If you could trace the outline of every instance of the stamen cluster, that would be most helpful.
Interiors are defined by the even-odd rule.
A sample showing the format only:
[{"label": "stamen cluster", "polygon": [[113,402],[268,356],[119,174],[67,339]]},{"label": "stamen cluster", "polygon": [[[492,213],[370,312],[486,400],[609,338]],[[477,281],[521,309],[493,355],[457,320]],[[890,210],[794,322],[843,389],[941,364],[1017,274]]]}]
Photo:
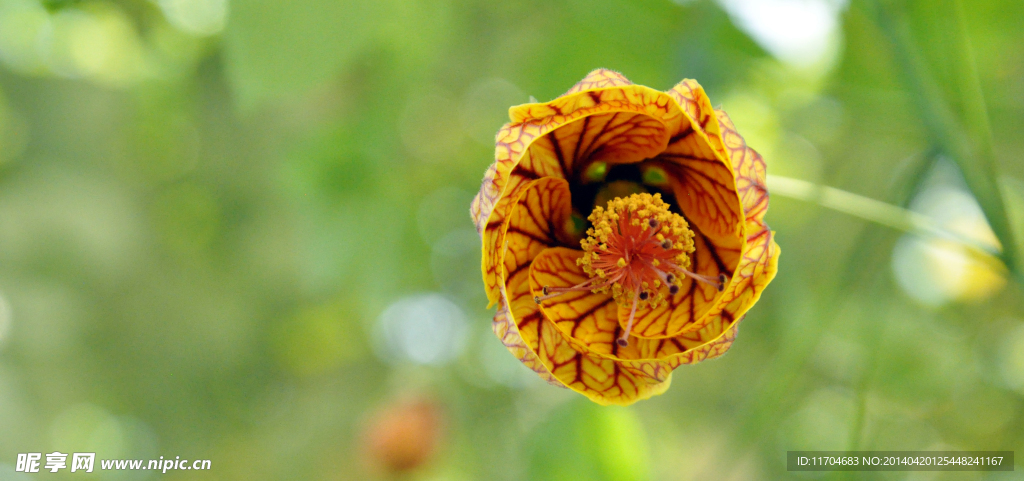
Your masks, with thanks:
[{"label": "stamen cluster", "polygon": [[678,292],[681,281],[680,276],[688,274],[691,265],[690,254],[694,252],[694,234],[683,217],[670,211],[660,194],[639,193],[610,200],[606,209],[598,205],[588,218],[594,226],[587,231],[588,237],[580,243],[585,253],[577,262],[591,278],[590,284],[594,293],[610,292],[617,303],[634,309],[648,305],[655,308],[666,299],[665,291],[672,295]]}]

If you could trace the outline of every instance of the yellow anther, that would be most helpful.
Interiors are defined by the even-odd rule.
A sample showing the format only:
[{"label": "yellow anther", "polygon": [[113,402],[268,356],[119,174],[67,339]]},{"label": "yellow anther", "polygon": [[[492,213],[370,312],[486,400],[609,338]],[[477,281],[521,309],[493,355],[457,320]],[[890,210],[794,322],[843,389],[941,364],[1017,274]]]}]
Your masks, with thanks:
[{"label": "yellow anther", "polygon": [[[693,234],[686,220],[680,215],[670,211],[670,206],[657,194],[640,193],[608,200],[607,207],[596,206],[588,219],[593,226],[581,242],[584,253],[577,262],[590,277],[603,279],[593,291],[598,292],[609,292],[620,305],[631,306],[637,301],[641,307],[656,307],[665,301],[671,283],[662,279],[676,269],[689,269],[691,264],[690,257],[694,250]],[[638,296],[638,292],[644,292],[645,296]]]}]

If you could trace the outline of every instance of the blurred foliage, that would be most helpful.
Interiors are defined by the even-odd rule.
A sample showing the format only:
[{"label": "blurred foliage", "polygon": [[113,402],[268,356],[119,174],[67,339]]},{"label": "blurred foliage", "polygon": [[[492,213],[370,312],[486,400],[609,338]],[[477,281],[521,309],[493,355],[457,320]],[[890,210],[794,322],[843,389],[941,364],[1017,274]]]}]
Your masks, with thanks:
[{"label": "blurred foliage", "polygon": [[[1024,298],[1019,280],[981,286],[962,273],[977,268],[954,251],[776,194],[768,218],[784,251],[778,278],[745,320],[736,344],[723,359],[678,369],[667,394],[626,409],[603,409],[540,381],[506,353],[492,335],[479,276],[479,244],[466,210],[493,155],[493,136],[512,104],[558,96],[595,67],[613,68],[638,83],[665,90],[684,77],[697,78],[769,163],[769,172],[821,183],[917,210],[921,199],[953,191],[991,217],[987,199],[1002,199],[1007,229],[1024,235],[1024,4],[1016,0],[963,1],[963,22],[991,129],[990,170],[963,172],[981,162],[976,110],[952,1],[882,0],[825,1],[839,12],[835,55],[799,66],[771,58],[740,25],[737,1],[416,1],[0,0],[0,479],[12,479],[17,452],[97,452],[99,458],[211,458],[211,472],[168,472],[167,479],[365,479],[383,476],[360,459],[372,415],[408,395],[437,399],[446,433],[432,458],[408,474],[408,479],[773,479],[785,476],[785,451],[803,449],[1024,449]],[[427,320],[451,335],[431,338],[432,363],[389,354],[391,334]],[[947,106],[952,125],[964,126],[968,154],[948,151],[920,96]],[[966,281],[973,295],[924,302],[905,284],[948,278]],[[935,89],[922,91],[905,71],[899,48],[912,48]],[[985,235],[985,220],[966,207],[963,218],[936,219]],[[103,472],[93,479],[152,479],[144,472]],[[979,473],[943,473],[932,479],[983,479]],[[446,307],[425,313],[423,299]],[[905,473],[880,473],[880,479],[905,479]]]},{"label": "blurred foliage", "polygon": [[546,480],[588,480],[629,481],[649,479],[651,471],[649,449],[642,429],[635,414],[626,408],[616,407],[601,407],[583,399],[576,399],[552,412],[544,422],[529,433],[528,449],[529,479]]}]

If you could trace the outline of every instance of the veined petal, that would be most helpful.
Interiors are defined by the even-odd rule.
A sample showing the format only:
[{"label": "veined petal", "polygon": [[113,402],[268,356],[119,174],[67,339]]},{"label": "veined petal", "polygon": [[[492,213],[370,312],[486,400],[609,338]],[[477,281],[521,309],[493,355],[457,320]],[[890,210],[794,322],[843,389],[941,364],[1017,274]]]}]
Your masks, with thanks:
[{"label": "veined petal", "polygon": [[750,233],[742,259],[733,277],[713,306],[705,315],[705,319],[722,326],[722,330],[734,328],[750,308],[756,303],[767,284],[775,277],[778,267],[779,246],[774,242],[774,233],[762,224],[748,221],[748,229],[752,230],[760,226],[762,230]]},{"label": "veined petal", "polygon": [[[722,293],[716,293],[710,288],[690,280],[689,290],[684,287],[679,294],[657,309],[638,311],[633,329],[642,337],[664,324],[668,335],[663,337],[679,336],[697,329],[719,326],[720,332],[734,327],[738,321],[760,297],[762,291],[777,273],[780,248],[774,240],[774,234],[762,220],[768,206],[768,193],[764,186],[765,164],[761,156],[747,146],[724,112],[718,112],[732,164],[736,170],[736,183],[740,185],[745,218],[744,229],[746,238],[734,270],[722,269],[725,264],[708,264],[708,257],[715,261],[721,260],[723,253],[735,257],[734,250],[716,248],[709,239],[698,234],[694,259],[694,271],[706,275],[718,270],[726,273],[730,279]],[[628,313],[620,307],[620,323]],[[701,256],[702,251],[716,256]]]},{"label": "veined petal", "polygon": [[766,165],[762,157],[755,151],[747,146],[743,137],[738,134],[731,120],[724,111],[715,111],[722,128],[725,145],[735,172],[737,185],[743,204],[745,216],[746,243],[737,270],[714,307],[708,312],[707,316],[721,316],[726,319],[742,317],[758,300],[763,290],[778,272],[778,260],[781,250],[774,239],[774,234],[762,220],[768,208],[769,195],[765,186]]},{"label": "veined petal", "polygon": [[685,364],[691,364],[718,357],[724,354],[731,346],[738,332],[738,323],[741,321],[736,321],[730,328],[711,340],[695,348],[689,349],[685,351],[680,355],[676,355],[669,358],[673,364],[673,368]]},{"label": "veined petal", "polygon": [[716,114],[722,128],[725,145],[730,157],[736,179],[737,189],[740,196],[747,221],[763,222],[763,218],[768,209],[769,195],[766,185],[766,165],[761,155],[747,146],[743,137],[738,134],[733,123],[725,111],[717,110]]},{"label": "veined petal", "polygon": [[669,386],[671,370],[666,363],[641,362],[634,366],[627,366],[610,358],[594,354],[581,344],[572,342],[562,334],[554,324],[543,315],[533,299],[528,280],[521,276],[510,278],[510,283],[504,291],[510,309],[509,314],[517,328],[522,340],[547,371],[559,382],[601,404],[628,404],[662,393]]},{"label": "veined petal", "polygon": [[509,314],[506,304],[503,300],[499,305],[492,323],[492,330],[505,347],[511,353],[527,367],[533,371],[550,384],[561,387],[566,387],[551,374],[522,338],[517,327]]},{"label": "veined petal", "polygon": [[500,279],[498,270],[504,250],[504,233],[503,228],[509,210],[515,201],[531,181],[540,177],[512,173],[513,169],[519,162],[528,146],[534,139],[534,134],[525,132],[522,124],[517,125],[507,124],[498,133],[498,140],[496,146],[496,162],[488,169],[480,190],[471,207],[471,215],[477,208],[480,212],[475,214],[482,240],[482,270],[485,289],[491,305],[498,300]]},{"label": "veined petal", "polygon": [[739,193],[743,202],[745,242],[739,263],[724,290],[698,324],[703,322],[718,323],[725,329],[732,329],[759,298],[763,290],[777,273],[780,248],[774,240],[774,234],[762,220],[768,206],[768,194],[765,185],[765,164],[762,157],[747,146],[743,138],[736,131],[731,121],[723,111],[717,111],[716,115],[722,127],[725,145],[735,172]]},{"label": "veined petal", "polygon": [[488,218],[494,207],[494,202],[500,194],[497,190],[494,180],[496,173],[496,163],[492,163],[485,172],[481,188],[471,202],[470,210],[470,214],[478,233],[483,237],[483,232]]},{"label": "veined petal", "polygon": [[[618,305],[609,293],[595,293],[588,289],[565,293],[542,302],[540,309],[562,334],[596,354],[606,354],[613,358],[639,358],[635,341],[623,348],[615,342],[623,332],[618,323]],[[545,250],[535,258],[530,270],[530,291],[535,296],[543,296],[543,286],[562,288],[574,286],[586,281],[590,278],[576,262],[584,255],[582,250],[557,247]]]},{"label": "veined petal", "polygon": [[[686,113],[686,120],[672,136],[665,150],[652,160],[649,167],[663,170],[681,210],[695,231],[695,252],[691,271],[715,280],[722,274],[731,278],[739,265],[745,242],[745,223],[743,209],[731,163],[723,143],[720,125],[708,98],[696,80],[684,80],[668,92]],[[703,330],[713,319],[705,317],[722,293],[712,286],[686,278],[678,294],[659,307],[638,309],[634,325],[635,335],[647,338],[669,338]],[[630,309],[619,307],[620,324],[626,325]]]},{"label": "veined petal", "polygon": [[[727,162],[713,154],[708,159],[695,152],[680,153],[680,149],[670,146],[667,151],[657,156],[652,165],[664,169],[681,210],[691,224],[697,227],[710,239],[723,248],[738,248],[742,246],[744,216],[733,171]],[[678,142],[674,147],[680,147]]]},{"label": "veined petal", "polygon": [[652,355],[667,363],[670,369],[674,369],[680,365],[691,364],[718,357],[725,353],[731,346],[736,337],[740,320],[731,323],[719,318],[699,331],[688,333],[672,338],[641,340],[645,345],[645,350],[652,348],[651,352],[644,355]]},{"label": "veined petal", "polygon": [[569,89],[567,94],[570,94],[587,90],[609,87],[632,85],[633,83],[620,73],[610,70],[601,68],[593,70],[582,80]]},{"label": "veined petal", "polygon": [[713,108],[709,98],[696,80],[690,79],[685,79],[669,90],[668,94],[677,101],[689,118],[693,121],[692,125],[695,129],[703,132],[711,145],[722,157],[728,160],[728,156],[722,138],[722,130],[717,120],[716,112]]},{"label": "veined petal", "polygon": [[518,325],[523,339],[535,352],[537,356],[554,377],[571,389],[585,395],[593,401],[603,405],[628,405],[640,400],[663,393],[671,384],[671,371],[665,371],[665,380],[661,382],[649,383],[646,376],[639,376],[616,361],[592,355],[574,348],[555,327],[540,314],[538,309],[522,318]]},{"label": "veined petal", "polygon": [[703,89],[696,81],[687,79],[675,86],[669,93],[685,112],[688,121],[681,124],[678,131],[674,132],[665,150],[657,157],[668,172],[677,201],[687,218],[714,242],[728,248],[741,247],[743,236],[743,213],[730,160],[723,143],[721,132],[717,117]]},{"label": "veined petal", "polygon": [[[666,379],[670,371],[678,365],[691,363],[718,356],[726,350],[735,336],[735,327],[731,331],[729,323],[713,322],[702,329],[672,338],[647,339],[630,336],[628,346],[622,347],[615,342],[622,334],[622,327],[617,319],[620,312],[618,306],[609,294],[585,290],[566,293],[541,302],[540,310],[543,318],[552,324],[574,349],[586,354],[616,361],[626,370],[649,381],[661,381]],[[583,254],[578,250],[556,247],[544,251],[535,258],[530,270],[530,293],[534,296],[542,295],[544,286],[567,287],[579,284],[587,279],[587,274],[575,263]],[[522,286],[515,286],[516,292],[523,292]],[[517,298],[525,302],[524,295]]]},{"label": "veined petal", "polygon": [[[715,320],[706,316],[723,294],[714,287],[685,276],[678,294],[667,298],[665,303],[653,308],[638,309],[634,321],[633,333],[640,337],[655,339],[676,337],[703,330]],[[700,275],[713,279],[718,278],[721,273],[732,279],[741,261],[741,247],[725,247],[717,245],[699,230],[695,229],[695,250],[691,260],[691,270]],[[619,306],[619,323],[625,325],[628,319],[629,308]],[[714,336],[723,331],[719,330]]]},{"label": "veined petal", "polygon": [[523,341],[551,375],[565,386],[584,395],[602,405],[627,405],[662,393],[670,386],[671,369],[661,368],[657,378],[627,368],[621,363],[611,359],[595,355],[570,342],[540,311],[536,304],[530,298],[513,301],[511,313]]},{"label": "veined petal", "polygon": [[601,161],[612,163],[638,162],[662,151],[685,117],[678,105],[669,95],[643,86],[624,85],[571,93],[544,104],[528,104],[510,108],[510,118],[514,121],[499,130],[496,145],[496,160],[470,210],[482,235],[483,249],[482,268],[486,291],[492,303],[498,299],[499,276],[497,270],[504,239],[501,229],[512,203],[530,181],[545,177],[572,179],[585,169],[590,162]]},{"label": "veined petal", "polygon": [[527,278],[531,262],[542,251],[555,245],[573,243],[574,239],[568,234],[565,228],[571,212],[571,201],[568,183],[565,179],[546,177],[526,183],[512,205],[502,227],[504,241],[498,255],[499,262],[505,266],[499,273],[503,282],[508,285],[513,278]]}]

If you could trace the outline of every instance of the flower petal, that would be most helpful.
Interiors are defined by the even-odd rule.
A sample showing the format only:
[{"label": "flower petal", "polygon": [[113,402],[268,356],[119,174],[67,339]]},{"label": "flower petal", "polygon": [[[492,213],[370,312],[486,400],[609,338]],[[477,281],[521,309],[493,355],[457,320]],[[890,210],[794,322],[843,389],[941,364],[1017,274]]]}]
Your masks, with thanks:
[{"label": "flower petal", "polygon": [[593,70],[582,80],[569,89],[568,94],[601,88],[629,85],[634,84],[620,73],[610,70],[601,68]]},{"label": "flower petal", "polygon": [[[508,303],[512,308],[509,313],[524,343],[547,371],[559,382],[601,404],[629,404],[664,392],[670,381],[671,368],[666,362],[645,361],[628,364],[617,362],[613,359],[595,354],[584,346],[565,337],[554,324],[544,316],[534,301],[527,281],[521,276],[511,277],[509,286],[503,292]],[[548,250],[569,251],[562,247]],[[531,358],[523,356],[524,361]]]},{"label": "flower petal", "polygon": [[714,306],[704,315],[708,319],[719,319],[728,328],[733,328],[745,314],[758,300],[763,290],[776,275],[778,268],[778,257],[781,251],[774,239],[774,234],[762,220],[768,206],[768,194],[765,184],[766,167],[763,158],[747,146],[744,139],[736,131],[729,117],[722,110],[716,113],[722,127],[726,147],[736,173],[737,183],[744,207],[746,240],[740,261],[735,273]]},{"label": "flower petal", "polygon": [[733,293],[723,297],[722,302],[728,301],[727,311],[741,317],[759,299],[761,292],[774,277],[778,269],[778,259],[781,249],[774,240],[774,234],[764,222],[763,218],[768,209],[769,195],[766,185],[766,164],[762,156],[748,146],[743,138],[736,130],[732,121],[724,111],[718,110],[716,113],[723,132],[723,138],[735,172],[738,191],[742,199],[746,221],[747,243],[741,262],[731,284],[726,290]]},{"label": "flower petal", "polygon": [[729,158],[723,143],[721,127],[716,121],[717,117],[709,98],[696,80],[690,79],[684,79],[667,93],[674,98],[694,123],[694,128],[703,132],[712,146],[725,160]]},{"label": "flower petal", "polygon": [[[565,293],[542,302],[540,309],[562,334],[596,354],[606,354],[614,357],[639,358],[635,343],[623,349],[615,341],[622,333],[618,320],[618,305],[609,293],[593,293],[590,289]],[[552,248],[544,251],[535,258],[530,270],[530,291],[535,296],[543,295],[543,287],[548,286],[561,288],[575,286],[590,278],[576,262],[584,254],[580,249]]]},{"label": "flower petal", "polygon": [[685,117],[677,104],[669,95],[643,86],[625,85],[569,94],[544,104],[528,104],[510,108],[512,122],[499,131],[496,143],[496,161],[488,171],[480,192],[474,201],[471,212],[482,235],[483,249],[482,269],[488,297],[493,304],[498,298],[498,276],[497,267],[504,240],[501,228],[511,205],[528,182],[543,177],[570,179],[579,174],[590,163],[598,160],[613,163],[637,162],[661,152]]},{"label": "flower petal", "polygon": [[776,275],[778,268],[778,257],[781,250],[774,240],[774,233],[765,226],[760,231],[752,232],[747,239],[747,248],[744,252],[742,260],[731,282],[725,289],[722,296],[708,314],[710,316],[720,316],[727,320],[740,318],[756,303],[765,287]]},{"label": "flower petal", "polygon": [[657,381],[651,376],[638,374],[613,360],[592,354],[568,341],[551,321],[547,320],[531,299],[513,304],[513,317],[523,340],[544,366],[556,379],[569,388],[585,395],[593,401],[603,405],[625,405],[663,393],[669,386],[671,373],[669,369],[663,369],[659,374],[662,381]]},{"label": "flower petal", "polygon": [[533,141],[534,135],[525,133],[522,125],[513,126],[509,123],[498,132],[498,142],[496,148],[497,161],[488,169],[480,190],[471,207],[471,212],[475,217],[483,242],[482,259],[483,278],[487,295],[492,305],[499,299],[499,278],[497,269],[502,255],[504,243],[504,225],[508,211],[529,182],[540,177],[520,174],[511,172],[520,160],[527,145]]},{"label": "flower petal", "polygon": [[737,189],[742,201],[744,211],[747,221],[763,222],[763,218],[768,209],[769,195],[766,185],[766,165],[761,155],[747,146],[743,137],[738,134],[732,121],[724,111],[718,110],[716,114],[723,131],[724,141],[732,163],[736,179]]},{"label": "flower petal", "polygon": [[[707,327],[717,326],[720,332],[729,329],[735,329],[748,310],[756,303],[764,289],[776,275],[778,268],[779,247],[774,241],[774,233],[761,223],[761,231],[752,232],[748,238],[741,262],[731,280],[710,310],[705,314],[705,318],[709,323]],[[756,227],[755,223],[749,222],[747,227]]]},{"label": "flower petal", "polygon": [[527,278],[530,264],[540,252],[552,246],[574,242],[573,238],[566,232],[565,225],[570,222],[571,202],[568,182],[562,179],[547,177],[526,183],[512,206],[501,230],[504,240],[498,257],[504,268],[499,274],[507,285],[516,277]]},{"label": "flower petal", "polygon": [[[664,380],[671,369],[681,364],[700,361],[712,354],[716,356],[729,347],[723,339],[731,342],[731,338],[721,334],[729,328],[728,324],[713,323],[698,331],[667,339],[647,339],[630,336],[628,346],[623,348],[615,342],[623,332],[618,317],[621,313],[620,308],[609,294],[586,291],[574,291],[543,301],[540,307],[542,315],[578,350],[604,358],[619,361],[624,368],[639,376],[644,376],[654,380]],[[534,259],[530,269],[530,295],[541,296],[544,286],[569,287],[587,280],[587,275],[575,262],[584,254],[579,250],[556,247],[544,251]],[[515,286],[514,291],[522,292],[521,286]]]},{"label": "flower petal", "polygon": [[[620,349],[613,355],[611,346],[618,326],[608,309],[600,295],[591,295],[589,303],[597,306],[589,315],[581,316],[578,322],[562,317],[548,318],[533,301],[533,293],[521,276],[513,277],[504,293],[511,310],[506,312],[507,317],[496,317],[495,322],[507,323],[510,317],[515,325],[517,336],[505,344],[525,364],[550,382],[546,373],[562,384],[602,404],[627,404],[659,394],[668,388],[672,368],[719,356],[727,350],[735,337],[736,328],[725,330],[718,324],[677,338],[650,340],[631,337],[629,347]],[[531,266],[549,266],[553,262],[562,264],[554,266],[569,271],[573,269],[580,251],[562,248],[550,248],[538,255]],[[579,324],[575,337],[567,336],[562,329],[568,321]],[[511,327],[506,324],[495,328],[502,333],[503,343],[510,335]],[[564,279],[571,283],[576,277]],[[522,350],[523,346],[529,349],[529,354]],[[573,276],[583,275],[581,271]]]},{"label": "flower petal", "polygon": [[[713,321],[707,314],[723,294],[714,287],[685,276],[678,294],[667,298],[666,302],[655,308],[638,309],[635,317],[633,331],[639,337],[655,339],[675,337],[703,330]],[[731,279],[741,261],[739,248],[718,246],[700,231],[695,229],[695,251],[691,259],[692,263],[691,270],[696,273],[714,279],[723,273]],[[619,307],[619,321],[623,326],[628,320],[629,308]]]},{"label": "flower petal", "polygon": [[542,379],[555,386],[566,387],[561,382],[554,378],[543,364],[521,337],[518,329],[512,319],[503,300],[499,305],[492,323],[492,330],[505,347],[528,368],[538,374]]},{"label": "flower petal", "polygon": [[495,183],[496,169],[497,163],[492,163],[485,172],[481,188],[471,202],[470,214],[478,233],[483,237],[483,233],[488,218],[494,207],[494,203],[500,194]]},{"label": "flower petal", "polygon": [[[685,129],[674,137],[663,157],[689,166],[675,169],[665,166],[682,209],[692,223],[699,228],[693,271],[714,278],[721,272],[730,277],[730,283],[720,296],[709,286],[686,280],[680,294],[658,309],[646,309],[637,313],[634,329],[639,337],[671,337],[702,329],[719,317],[726,319],[723,329],[728,329],[759,298],[761,289],[771,281],[777,271],[777,256],[780,250],[763,220],[768,204],[768,194],[765,184],[765,164],[761,156],[748,147],[725,112],[712,110],[703,89],[694,81],[686,80],[669,92],[679,102],[690,119],[692,132]],[[737,225],[745,238],[738,251],[734,237],[714,228],[719,222],[706,223],[710,217],[726,211],[732,223],[733,200],[738,198],[741,208],[741,220]],[[724,176],[721,165],[730,165],[734,194],[720,181]],[[714,162],[711,157],[721,159],[720,155],[708,155],[723,150],[726,155],[724,162]],[[700,168],[698,161],[714,167],[694,175]],[[620,307],[620,325],[628,316],[628,312]],[[726,198],[725,209],[713,204]]]},{"label": "flower petal", "polygon": [[743,213],[732,169],[727,163],[712,154],[712,158],[703,158],[693,153],[682,153],[679,142],[669,147],[668,151],[657,156],[655,165],[662,167],[666,172],[677,202],[690,223],[698,228],[717,245],[727,248],[738,248],[742,245],[743,225]]},{"label": "flower petal", "polygon": [[678,131],[674,132],[664,152],[658,156],[668,171],[679,206],[689,220],[703,231],[705,235],[717,243],[726,242],[725,247],[737,247],[742,244],[743,212],[738,196],[736,182],[728,155],[724,148],[718,120],[703,89],[696,81],[687,79],[668,92],[684,110],[689,121],[681,124]]},{"label": "flower petal", "polygon": [[595,113],[561,126],[531,145],[529,155],[523,158],[518,168],[531,171],[540,176],[552,176],[569,179],[574,178],[592,162],[603,161],[613,164],[635,162],[654,156],[664,148],[670,132],[663,121],[647,114],[627,111],[618,111],[607,113]]},{"label": "flower petal", "polygon": [[[664,152],[655,157],[651,165],[665,171],[677,203],[695,231],[696,250],[691,271],[711,278],[718,278],[721,273],[731,278],[737,268],[744,245],[744,213],[730,161],[724,146],[718,120],[704,91],[696,81],[686,79],[668,92],[686,113],[687,119],[672,136]],[[704,329],[711,320],[704,317],[721,294],[713,287],[687,278],[681,287],[680,293],[658,308],[638,310],[633,329],[637,336],[649,338],[667,338]],[[622,325],[627,322],[629,309],[620,307],[619,318]]]},{"label": "flower petal", "polygon": [[[674,367],[720,356],[732,345],[742,318],[777,272],[779,248],[763,219],[768,204],[764,160],[747,146],[725,113],[714,110],[699,84],[686,79],[666,94],[633,84],[617,73],[599,68],[555,101],[510,108],[511,123],[498,132],[495,163],[489,168],[470,210],[485,247],[482,266],[489,299],[501,302],[491,327],[508,350],[546,381],[578,391],[601,404],[628,404],[663,392],[668,387]],[[591,162],[628,163],[652,159],[645,165],[663,169],[677,202],[695,232],[696,252],[691,270],[713,278],[722,272],[731,278],[723,291],[686,279],[679,294],[657,309],[640,309],[627,348],[616,344],[630,310],[617,305],[610,295],[573,290],[538,304],[533,301],[545,286],[572,287],[589,278],[576,263],[583,252],[558,246],[576,244],[567,229],[572,207],[568,183],[578,181]]]},{"label": "flower petal", "polygon": [[697,348],[685,351],[682,355],[672,358],[673,364],[673,368],[685,364],[691,364],[718,357],[724,354],[731,346],[738,332],[738,326],[739,320],[732,327],[713,340],[702,345]]},{"label": "flower petal", "polygon": [[[774,233],[763,222],[763,215],[767,209],[768,195],[763,186],[764,161],[758,154],[746,146],[741,137],[733,130],[725,136],[742,144],[742,148],[731,154],[736,167],[744,172],[737,181],[744,185],[744,200],[746,211],[745,231],[747,237],[735,268],[730,271],[722,259],[736,259],[737,251],[719,248],[698,233],[695,240],[694,272],[714,277],[716,271],[726,272],[730,280],[723,292],[717,294],[712,287],[686,279],[679,294],[657,309],[638,310],[633,330],[641,337],[675,337],[720,323],[722,330],[729,329],[759,299],[761,292],[777,273],[780,249],[774,240]],[[628,310],[620,306],[619,313],[620,325],[628,316]]]}]

